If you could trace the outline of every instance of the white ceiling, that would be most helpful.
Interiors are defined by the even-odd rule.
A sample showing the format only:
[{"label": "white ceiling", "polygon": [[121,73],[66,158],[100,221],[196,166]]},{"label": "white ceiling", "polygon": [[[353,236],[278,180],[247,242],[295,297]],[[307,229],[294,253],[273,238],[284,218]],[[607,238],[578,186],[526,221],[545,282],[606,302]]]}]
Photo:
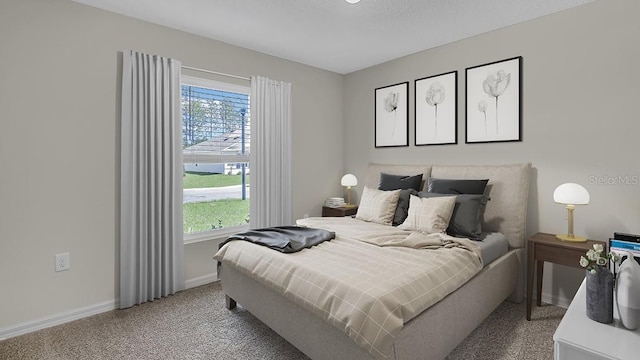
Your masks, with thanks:
[{"label": "white ceiling", "polygon": [[73,0],[81,3],[265,53],[320,68],[344,74],[411,54],[590,2],[595,0],[363,0],[354,5],[341,0]]}]

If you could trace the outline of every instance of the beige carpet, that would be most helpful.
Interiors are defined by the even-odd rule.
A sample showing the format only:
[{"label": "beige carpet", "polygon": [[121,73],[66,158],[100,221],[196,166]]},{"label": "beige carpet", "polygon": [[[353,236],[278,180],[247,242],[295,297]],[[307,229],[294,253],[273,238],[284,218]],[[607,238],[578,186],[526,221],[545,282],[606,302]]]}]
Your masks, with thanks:
[{"label": "beige carpet", "polygon": [[[241,307],[231,311],[224,309],[224,296],[218,282],[185,291],[161,300],[124,310],[112,311],[0,342],[0,359],[217,359],[242,360],[265,359],[292,360],[308,358]],[[544,306],[533,310],[532,321],[525,321],[525,305],[505,302],[448,356],[447,360],[500,359],[553,359],[553,344],[552,335],[566,310],[553,306]]]}]

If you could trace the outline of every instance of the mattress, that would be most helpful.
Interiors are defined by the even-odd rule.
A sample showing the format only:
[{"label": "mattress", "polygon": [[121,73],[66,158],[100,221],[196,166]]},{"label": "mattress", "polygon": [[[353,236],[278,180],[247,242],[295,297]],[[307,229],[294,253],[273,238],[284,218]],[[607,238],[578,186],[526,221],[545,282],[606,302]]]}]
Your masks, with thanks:
[{"label": "mattress", "polygon": [[244,241],[232,241],[223,246],[215,256],[216,259],[280,293],[290,300],[342,331],[364,350],[377,359],[387,359],[395,340],[404,324],[460,287],[481,270],[480,250],[474,241],[452,237],[441,233],[423,234],[401,230],[391,226],[372,223],[350,218],[307,218],[298,221],[299,225],[335,231],[336,238],[296,253],[284,254]]},{"label": "mattress", "polygon": [[501,233],[496,232],[487,234],[482,241],[474,241],[480,247],[481,253],[481,257],[483,261],[483,267],[485,267],[496,259],[507,253],[509,249],[509,244],[507,239],[505,235]]}]

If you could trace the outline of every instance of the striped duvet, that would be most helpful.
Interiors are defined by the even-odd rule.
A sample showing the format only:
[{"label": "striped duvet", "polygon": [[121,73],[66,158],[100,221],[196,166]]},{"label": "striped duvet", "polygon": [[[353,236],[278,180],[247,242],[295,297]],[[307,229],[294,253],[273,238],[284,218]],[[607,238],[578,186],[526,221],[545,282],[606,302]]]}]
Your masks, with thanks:
[{"label": "striped duvet", "polygon": [[215,259],[230,265],[280,293],[297,304],[307,309],[344,332],[366,351],[379,360],[388,358],[394,341],[404,324],[461,286],[483,268],[479,248],[471,240],[455,238],[442,234],[424,234],[400,230],[394,227],[366,222],[350,218],[309,218],[298,221],[298,225],[325,229],[336,233],[335,239],[293,254],[284,254],[245,241],[232,241],[220,249]]}]

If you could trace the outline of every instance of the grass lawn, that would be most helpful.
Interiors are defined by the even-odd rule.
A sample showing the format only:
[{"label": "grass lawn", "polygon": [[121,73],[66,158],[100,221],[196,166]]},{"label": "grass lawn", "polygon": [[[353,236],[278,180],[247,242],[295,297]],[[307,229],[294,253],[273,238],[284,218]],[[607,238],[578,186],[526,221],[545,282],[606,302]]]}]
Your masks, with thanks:
[{"label": "grass lawn", "polygon": [[[189,203],[183,204],[184,229],[184,233],[207,231],[217,228],[241,225],[246,225],[249,213],[249,200],[233,199],[226,199],[207,202]],[[235,176],[239,178],[241,176],[235,175],[221,175],[231,177]]]},{"label": "grass lawn", "polygon": [[[236,185],[240,185],[242,181],[241,175],[212,174],[208,173],[200,173],[186,172],[183,180],[184,184],[183,189],[199,188],[218,187]],[[246,177],[246,182],[249,183],[249,174]]]}]

